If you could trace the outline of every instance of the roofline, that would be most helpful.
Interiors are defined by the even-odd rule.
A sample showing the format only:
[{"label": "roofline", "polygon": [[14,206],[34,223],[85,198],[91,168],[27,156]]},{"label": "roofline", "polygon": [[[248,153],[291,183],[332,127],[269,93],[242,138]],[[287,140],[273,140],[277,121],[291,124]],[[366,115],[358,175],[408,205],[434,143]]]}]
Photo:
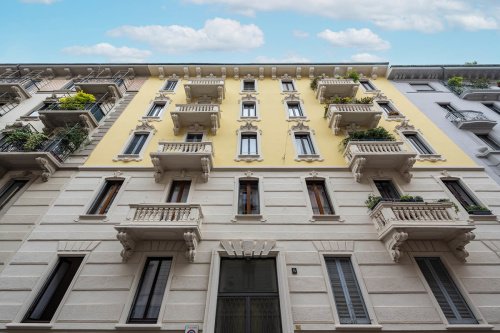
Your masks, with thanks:
[{"label": "roofline", "polygon": [[465,64],[435,64],[431,65],[391,65],[390,68],[481,68],[496,67],[500,67],[500,64],[474,64],[469,65]]},{"label": "roofline", "polygon": [[281,65],[288,65],[297,66],[295,65],[308,66],[321,65],[328,66],[337,65],[341,66],[352,65],[363,65],[372,66],[377,65],[388,66],[390,62],[323,62],[314,63],[310,62],[284,63],[283,62],[277,63],[205,63],[195,63],[197,62],[187,63],[182,62],[174,63],[127,63],[122,63],[0,63],[0,66],[105,66],[128,66],[178,66],[185,65],[212,66],[246,66]]}]

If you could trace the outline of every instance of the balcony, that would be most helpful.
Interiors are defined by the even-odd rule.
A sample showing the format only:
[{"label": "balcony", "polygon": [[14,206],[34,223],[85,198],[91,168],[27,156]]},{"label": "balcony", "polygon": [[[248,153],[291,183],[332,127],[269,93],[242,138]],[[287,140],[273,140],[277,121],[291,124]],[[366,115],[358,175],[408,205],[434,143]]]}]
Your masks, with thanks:
[{"label": "balcony", "polygon": [[186,96],[187,103],[197,100],[205,100],[209,101],[209,103],[215,100],[220,104],[224,98],[225,94],[225,84],[223,79],[219,78],[193,78],[188,81],[184,85]]},{"label": "balcony", "polygon": [[475,237],[472,231],[476,228],[473,224],[460,220],[457,215],[451,202],[436,202],[432,203],[420,202],[393,202],[381,201],[373,210],[370,214],[370,216],[377,230],[379,239],[384,242],[393,260],[398,262],[403,250],[403,244],[408,240],[437,240],[446,242],[452,251],[459,260],[464,261],[468,254],[464,247]]},{"label": "balcony", "polygon": [[220,110],[219,105],[215,104],[177,104],[175,110],[171,112],[171,115],[174,126],[174,131],[175,135],[179,134],[181,128],[186,128],[190,126],[201,126],[204,128],[209,128],[212,134],[215,135],[220,125]]},{"label": "balcony", "polygon": [[355,81],[351,79],[340,79],[328,78],[319,80],[317,84],[317,99],[322,103],[331,98],[336,97],[354,97],[357,91],[360,83]]},{"label": "balcony", "polygon": [[203,180],[207,181],[208,177],[213,165],[213,150],[211,142],[159,142],[159,151],[150,154],[155,171],[155,180],[159,182],[164,172],[175,170],[200,171]]},{"label": "balcony", "polygon": [[11,72],[5,72],[0,75],[0,94],[5,93],[13,94],[15,99],[19,102],[29,98],[44,85],[48,81],[41,76],[42,71],[34,71],[23,75],[20,71],[13,71]]},{"label": "balcony", "polygon": [[13,93],[3,92],[5,93],[0,93],[0,117],[6,114],[16,107],[19,103],[20,99]]},{"label": "balcony", "polygon": [[[28,149],[21,145],[9,141],[5,135],[0,138],[0,164],[2,171],[12,170],[41,171],[41,176],[43,181],[47,181],[54,172],[60,168],[64,160],[70,155],[73,150],[66,144],[63,139],[59,137],[55,137],[47,140],[34,149]],[[23,128],[31,133],[35,133],[35,129]]]},{"label": "balcony", "polygon": [[352,125],[355,129],[357,126],[367,128],[373,128],[377,127],[383,111],[378,110],[371,104],[330,104],[328,108],[327,118],[329,122],[329,126],[336,136],[341,133],[341,128]]},{"label": "balcony", "polygon": [[491,130],[497,123],[497,122],[486,117],[482,112],[476,111],[471,111],[467,110],[465,111],[451,111],[446,115],[446,119],[447,119],[460,129],[467,130],[477,133],[481,134],[481,133],[485,134],[491,131]]},{"label": "balcony", "polygon": [[162,241],[166,240],[179,241],[184,241],[187,247],[186,256],[190,262],[194,261],[198,241],[202,239],[200,230],[203,216],[200,205],[180,203],[159,203],[157,204],[142,204],[130,205],[130,212],[126,222],[121,223],[114,228],[118,231],[117,238],[122,243],[123,249],[121,255],[124,261],[128,260],[133,253],[135,247],[138,242],[151,240]]},{"label": "balcony", "polygon": [[87,93],[95,95],[104,95],[109,92],[114,99],[121,99],[131,84],[131,80],[128,78],[129,72],[127,71],[120,71],[110,77],[109,71],[103,71],[99,73],[93,72],[83,78],[73,80],[74,82],[76,90],[81,90]]},{"label": "balcony", "polygon": [[344,152],[344,156],[357,182],[360,182],[366,170],[381,169],[396,169],[406,181],[410,182],[412,175],[410,172],[416,160],[416,153],[407,151],[404,147],[403,142],[393,141],[349,141]]}]

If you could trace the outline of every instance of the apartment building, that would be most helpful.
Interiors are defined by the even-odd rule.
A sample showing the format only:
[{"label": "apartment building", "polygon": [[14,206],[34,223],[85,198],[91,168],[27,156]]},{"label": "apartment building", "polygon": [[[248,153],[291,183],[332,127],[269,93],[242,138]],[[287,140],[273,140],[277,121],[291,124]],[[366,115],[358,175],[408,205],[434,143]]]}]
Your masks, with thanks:
[{"label": "apartment building", "polygon": [[[7,125],[0,139],[12,146],[12,130],[23,126],[65,128],[78,122],[89,138],[48,171],[38,158],[53,158],[41,148],[35,152],[2,150],[0,245],[4,266],[0,276],[0,326],[8,332],[90,331],[249,332],[297,332],[366,331],[427,332],[500,330],[500,235],[499,230],[500,188],[438,123],[433,122],[395,82],[385,78],[392,73],[387,63],[368,64],[184,64],[25,65],[1,67],[0,85],[6,93],[17,91],[7,79],[16,70],[23,76],[36,71],[48,83],[21,99],[0,118]],[[42,103],[68,103],[63,97],[73,97],[80,91],[94,95],[95,103],[108,92],[110,106],[99,122],[87,102],[69,111],[60,106],[39,108]]]}]

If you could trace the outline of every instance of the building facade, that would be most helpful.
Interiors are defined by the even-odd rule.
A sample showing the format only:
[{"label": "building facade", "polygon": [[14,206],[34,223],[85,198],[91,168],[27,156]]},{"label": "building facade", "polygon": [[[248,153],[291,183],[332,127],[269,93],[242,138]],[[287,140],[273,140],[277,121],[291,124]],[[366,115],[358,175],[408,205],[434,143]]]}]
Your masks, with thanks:
[{"label": "building facade", "polygon": [[[0,324],[5,331],[129,331],[162,330],[173,332],[312,332],[384,330],[401,332],[461,330],[471,332],[500,329],[500,236],[497,216],[500,212],[500,188],[442,127],[418,107],[418,102],[400,90],[400,82],[391,81],[388,63],[369,64],[250,64],[38,65],[1,66],[0,87],[8,99],[2,116],[1,187],[0,217],[2,270],[0,274]],[[20,130],[29,127],[29,137],[38,131],[67,142],[75,125],[85,130],[86,141],[55,158],[50,144],[30,145],[31,141],[16,141]],[[61,98],[74,96],[80,91],[93,95],[95,100],[68,107]],[[36,91],[25,79],[37,82]]]}]

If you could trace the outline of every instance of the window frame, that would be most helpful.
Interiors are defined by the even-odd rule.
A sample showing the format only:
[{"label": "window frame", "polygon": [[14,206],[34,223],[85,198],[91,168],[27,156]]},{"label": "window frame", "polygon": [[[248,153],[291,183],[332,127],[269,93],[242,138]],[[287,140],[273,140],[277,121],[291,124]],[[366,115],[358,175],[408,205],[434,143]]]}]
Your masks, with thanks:
[{"label": "window frame", "polygon": [[[176,78],[167,78],[162,85],[162,86],[160,90],[162,92],[171,93],[175,93],[175,92],[177,88],[180,84],[180,79]],[[173,89],[166,89],[169,81],[175,81],[176,83]]]},{"label": "window frame", "polygon": [[[84,208],[84,213],[79,216],[79,220],[99,220],[106,219],[108,215],[112,214],[114,209],[117,205],[121,197],[130,178],[130,176],[124,177],[102,177],[96,187],[92,194],[91,198]],[[100,194],[105,185],[107,181],[119,181],[123,181],[121,186],[108,209],[107,214],[88,214],[88,213]]]},{"label": "window frame", "polygon": [[31,177],[21,176],[17,176],[18,173],[14,173],[10,174],[3,175],[3,180],[0,184],[0,190],[4,189],[11,182],[18,180],[26,181],[25,185],[16,192],[5,204],[0,210],[0,218],[11,208],[29,187],[30,187],[34,180],[35,179]]},{"label": "window frame", "polygon": [[[258,119],[257,102],[253,100],[242,100],[240,104],[240,113],[239,118],[242,119],[250,119],[255,120],[253,119]],[[254,108],[254,111],[255,115],[253,116],[245,116],[243,115],[244,105],[247,104],[253,104]]]},{"label": "window frame", "polygon": [[[235,157],[234,161],[263,161],[262,144],[261,146],[262,141],[261,137],[262,133],[256,126],[252,126],[250,122],[247,122],[247,124],[240,127],[237,131],[237,148]],[[247,135],[251,135],[256,135],[257,147],[257,154],[254,155],[252,154],[247,155],[241,154],[242,142],[242,136]]]},{"label": "window frame", "polygon": [[[253,93],[257,92],[258,88],[257,79],[251,77],[249,78],[245,78],[241,79],[240,89],[241,93]],[[253,82],[254,84],[254,89],[250,90],[246,90],[245,87],[245,82]]]},{"label": "window frame", "polygon": [[[437,92],[436,88],[431,85],[430,82],[408,82],[409,86],[414,90],[412,91],[420,93],[423,92]],[[416,85],[417,86],[427,86],[431,89],[425,89],[423,90],[417,89]]]},{"label": "window frame", "polygon": [[[398,119],[398,120],[405,117],[397,107],[391,101],[387,100],[377,100],[375,101],[374,101],[379,109],[381,110],[383,115],[384,115],[385,119],[391,120],[394,119]],[[393,112],[397,112],[399,114],[391,115],[389,114],[386,109],[381,106],[382,104],[387,105]]]},{"label": "window frame", "polygon": [[[135,161],[142,161],[144,153],[146,150],[156,131],[152,130],[132,130],[127,140],[121,149],[121,153],[116,156],[117,157],[112,160],[117,161],[128,161],[126,162]],[[144,134],[148,135],[141,148],[140,152],[137,154],[126,154],[125,151],[133,141],[136,134]]]},{"label": "window frame", "polygon": [[[318,161],[324,161],[319,150],[318,144],[315,138],[315,131],[311,130],[306,126],[300,126],[294,127],[290,130],[290,136],[292,144],[295,150],[295,156],[294,160],[298,162],[303,161],[309,162]],[[296,140],[296,135],[308,135],[311,145],[314,150],[314,154],[301,154],[297,145]]]},{"label": "window frame", "polygon": [[[247,221],[257,220],[261,222],[266,222],[265,213],[264,197],[263,182],[263,177],[253,175],[249,176],[245,175],[246,176],[238,176],[234,177],[233,196],[233,212],[234,218],[230,221],[235,222],[240,220]],[[240,181],[256,181],[258,185],[259,205],[259,214],[239,214],[239,185]]]},{"label": "window frame", "polygon": [[[135,131],[131,136],[128,143],[123,151],[121,155],[136,156],[140,156],[149,138],[150,132]],[[146,138],[142,140],[142,145],[140,145],[139,150],[137,153],[128,153],[126,152],[130,147],[134,141],[134,140],[137,136],[144,138],[144,137]],[[141,141],[140,139],[135,146],[138,146]],[[133,148],[132,151],[137,149]]]},{"label": "window frame", "polygon": [[[494,152],[500,152],[500,142],[498,142],[496,138],[493,137],[489,134],[487,134],[473,133],[475,137],[476,141],[477,141],[483,146],[487,147],[489,151]],[[480,136],[486,136],[488,140],[492,141],[493,145],[497,146],[495,147],[494,147]],[[498,150],[497,148],[498,146]]]},{"label": "window frame", "polygon": [[[359,82],[360,84],[363,88],[366,93],[375,93],[380,91],[373,83],[370,79],[360,79]],[[366,89],[365,84],[369,86],[372,89]]]},{"label": "window frame", "polygon": [[173,189],[174,182],[190,182],[190,185],[188,190],[188,194],[184,203],[189,203],[191,202],[192,193],[194,189],[194,183],[193,179],[186,177],[181,178],[173,177],[169,182],[167,188],[166,186],[166,190],[163,202],[175,204],[176,203],[182,203],[184,202],[172,202],[168,201],[170,196],[171,192]]},{"label": "window frame", "polygon": [[[262,205],[261,188],[261,184],[259,184],[259,179],[249,178],[239,178],[237,186],[238,190],[237,197],[237,206],[236,208],[238,216],[262,216]],[[258,211],[254,213],[255,212],[245,213],[240,210],[240,198],[242,182],[244,182],[248,190],[248,188],[250,183],[256,183],[256,191],[252,188],[250,191],[251,195],[250,196],[250,200],[248,200],[248,192],[246,192],[246,197],[247,199],[245,203],[247,210],[251,205],[253,197],[253,192],[256,192],[257,198],[257,207]]]},{"label": "window frame", "polygon": [[[416,151],[418,155],[424,157],[430,155],[437,155],[436,151],[435,151],[425,138],[417,131],[408,131],[402,130],[401,134],[407,143]],[[422,145],[425,149],[429,151],[428,153],[422,153],[417,147],[411,139],[409,139],[407,135],[410,135],[416,137],[416,141]]]},{"label": "window frame", "polygon": [[[166,110],[169,105],[169,101],[167,100],[154,100],[148,106],[146,114],[142,116],[142,119],[151,120],[158,120],[163,119]],[[151,111],[155,105],[161,105],[163,106],[161,110],[157,116],[152,116],[148,115]]]},{"label": "window frame", "polygon": [[[460,210],[469,216],[474,216],[474,214],[470,214],[449,188],[446,186],[445,181],[457,181],[460,187],[466,192],[469,197],[473,201],[478,205],[488,208],[488,206],[482,203],[482,202],[466,183],[463,181],[462,177],[453,177],[438,177],[440,183],[443,189],[448,196],[456,203]],[[493,217],[497,216],[493,214],[487,216]]]},{"label": "window frame", "polygon": [[[311,133],[309,132],[303,132],[297,131],[293,133],[294,140],[294,144],[297,152],[297,157],[298,159],[302,158],[306,158],[312,156],[319,156],[316,149],[313,141],[311,137]],[[311,153],[309,154],[304,151],[304,148],[311,150]],[[309,147],[305,147],[304,142],[305,141],[306,141]],[[300,145],[297,141],[300,140]],[[305,140],[301,139],[300,138],[305,138]],[[298,139],[297,136],[301,137]]]},{"label": "window frame", "polygon": [[[382,193],[381,193],[376,185],[376,181],[387,181],[391,182],[392,185],[396,191],[399,195],[399,198],[393,198],[393,200],[398,200],[401,196],[405,195],[405,193],[398,184],[399,183],[395,182],[393,178],[381,177],[373,177],[375,178],[371,178],[370,184],[372,188],[373,192],[382,197]],[[392,199],[388,198],[387,200],[382,200],[385,201],[389,201]]]},{"label": "window frame", "polygon": [[[280,85],[280,89],[282,93],[290,93],[297,92],[297,86],[295,80],[292,78],[283,78],[279,80]],[[293,89],[291,90],[287,89],[286,91],[284,88],[284,81],[287,82],[291,83]]]},{"label": "window frame", "polygon": [[[312,211],[313,219],[317,219],[322,217],[335,216],[337,215],[336,212],[332,199],[332,196],[328,187],[326,179],[322,178],[305,178],[304,181],[305,181],[305,185],[307,196],[309,197],[308,202],[311,213]],[[326,197],[326,200],[332,213],[330,214],[324,214],[326,213],[320,214],[316,214],[313,209],[309,194],[309,183],[313,183],[311,182],[318,183],[322,183]]]}]

